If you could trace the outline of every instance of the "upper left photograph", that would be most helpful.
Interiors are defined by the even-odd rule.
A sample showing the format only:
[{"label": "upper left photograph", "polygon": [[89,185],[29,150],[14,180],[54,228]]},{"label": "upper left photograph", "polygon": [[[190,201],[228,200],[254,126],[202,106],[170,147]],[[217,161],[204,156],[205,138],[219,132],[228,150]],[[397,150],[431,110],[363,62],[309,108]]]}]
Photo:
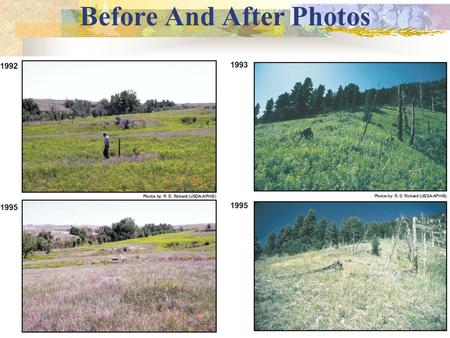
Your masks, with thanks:
[{"label": "upper left photograph", "polygon": [[27,60],[22,62],[22,192],[216,192],[216,61],[49,61]]}]

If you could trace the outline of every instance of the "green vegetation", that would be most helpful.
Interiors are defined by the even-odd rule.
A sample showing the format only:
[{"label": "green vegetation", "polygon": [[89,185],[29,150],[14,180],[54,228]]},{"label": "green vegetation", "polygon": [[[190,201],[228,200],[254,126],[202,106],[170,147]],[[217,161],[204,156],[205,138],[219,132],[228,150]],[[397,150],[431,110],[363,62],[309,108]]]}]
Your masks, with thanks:
[{"label": "green vegetation", "polygon": [[[206,242],[215,244],[215,234],[208,232],[182,231],[182,232],[163,234],[140,238],[134,238],[117,242],[104,243],[100,245],[88,247],[90,246],[79,248],[85,250],[101,249],[112,248],[125,245],[146,245],[150,244],[155,246],[157,251],[163,251],[168,250],[172,247],[179,249],[184,245],[191,244],[191,247],[196,247],[191,243],[198,242],[202,246],[206,246]],[[180,243],[177,245],[172,243]]]},{"label": "green vegetation", "polygon": [[[173,110],[152,113],[119,115],[120,118],[130,120],[129,129],[123,129],[121,125],[116,123],[114,116],[76,118],[71,120],[24,123],[23,130],[23,191],[195,191],[215,191],[215,113],[213,109],[195,108],[197,109]],[[107,131],[111,139],[111,147],[116,155],[106,160],[102,157],[102,131]],[[195,122],[186,124],[181,119],[195,117]],[[121,157],[117,157],[119,137],[121,141]]]},{"label": "green vegetation", "polygon": [[68,266],[84,265],[88,263],[86,263],[81,261],[56,261],[56,262],[36,263],[29,264],[25,264],[23,265],[23,269],[28,269],[47,268],[56,268]]},{"label": "green vegetation", "polygon": [[41,252],[33,252],[33,254],[31,255],[27,255],[26,259],[33,261],[39,261],[52,259],[59,258],[60,254],[55,252],[52,252],[48,254]]},{"label": "green vegetation", "polygon": [[[111,261],[100,257],[111,254],[111,250],[122,249],[129,246],[144,247],[146,251],[157,252],[215,252],[215,242],[216,244],[215,232],[207,231],[185,231],[154,235],[147,237],[134,238],[98,244],[87,244],[71,248],[63,248],[48,254],[38,251],[30,253],[24,258],[23,269],[50,268],[54,268],[75,265],[108,264]],[[67,260],[67,258],[78,258],[95,257],[100,255],[99,259]],[[39,263],[34,263],[34,261],[39,261]],[[85,255],[82,253],[89,253]]]},{"label": "green vegetation", "polygon": [[[269,258],[255,262],[255,330],[446,330],[446,249],[439,247],[428,247],[428,255],[426,267],[415,274],[409,272],[410,263],[406,257],[408,249],[406,243],[402,242],[396,248],[390,266],[385,266],[393,246],[391,240],[381,240],[381,256],[370,255],[370,243],[361,244],[356,253],[351,246],[324,249],[291,256]],[[342,262],[342,269],[317,270],[336,261]],[[419,257],[423,255],[423,247],[419,244]],[[423,259],[418,266],[423,267]]]},{"label": "green vegetation", "polygon": [[372,241],[371,250],[372,255],[379,256],[380,254],[381,249],[380,248],[380,243],[377,237],[374,237]]},{"label": "green vegetation", "polygon": [[73,100],[66,99],[63,104],[55,105],[54,102],[46,110],[41,110],[35,100],[29,98],[23,99],[22,108],[22,122],[39,121],[61,121],[67,119],[73,119],[76,117],[85,117],[90,115],[94,117],[118,115],[125,113],[129,114],[134,113],[148,113],[175,108],[176,106],[174,102],[169,100],[165,100],[159,101],[155,99],[148,100],[141,104],[134,90],[126,90],[112,95],[110,99],[103,99],[98,102],[93,102],[85,100],[81,100],[77,99]]},{"label": "green vegetation", "polygon": [[[361,110],[334,112],[313,117],[281,122],[257,124],[255,132],[255,189],[260,190],[446,190],[446,114],[423,109],[416,109],[415,138],[414,147],[398,140],[397,120],[398,116],[397,108],[385,106],[373,111],[366,133],[363,137],[366,122],[364,120],[365,112]],[[300,139],[299,133],[310,127],[315,135],[312,139]]]},{"label": "green vegetation", "polygon": [[[413,217],[404,217],[400,219],[381,222],[374,222],[364,223],[359,217],[353,216],[343,219],[338,229],[335,222],[330,222],[324,217],[319,219],[314,209],[310,209],[306,215],[301,214],[291,223],[281,227],[279,233],[272,232],[268,235],[265,248],[264,249],[256,237],[255,242],[255,258],[287,254],[291,255],[314,250],[319,250],[325,247],[337,247],[351,244],[356,247],[359,243],[372,241],[372,251],[373,255],[379,255],[380,251],[378,239],[395,238],[410,241],[409,235],[412,231]],[[432,238],[433,245],[446,246],[446,214],[426,216],[415,217],[417,223],[422,225],[415,230],[417,238]]]}]

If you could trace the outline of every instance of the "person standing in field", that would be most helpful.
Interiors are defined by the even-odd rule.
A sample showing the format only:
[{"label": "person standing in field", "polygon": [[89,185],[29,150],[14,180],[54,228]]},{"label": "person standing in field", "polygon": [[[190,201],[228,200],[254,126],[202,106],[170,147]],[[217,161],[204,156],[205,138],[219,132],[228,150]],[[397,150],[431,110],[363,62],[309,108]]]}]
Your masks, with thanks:
[{"label": "person standing in field", "polygon": [[103,135],[104,150],[103,151],[104,158],[109,158],[109,153],[110,139],[106,132],[104,132]]}]

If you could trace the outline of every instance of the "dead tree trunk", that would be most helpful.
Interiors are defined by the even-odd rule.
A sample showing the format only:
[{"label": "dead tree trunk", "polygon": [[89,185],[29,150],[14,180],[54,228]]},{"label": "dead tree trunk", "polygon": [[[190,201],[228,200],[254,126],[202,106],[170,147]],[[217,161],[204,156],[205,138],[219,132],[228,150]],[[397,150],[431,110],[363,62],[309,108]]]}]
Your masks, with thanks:
[{"label": "dead tree trunk", "polygon": [[422,223],[423,231],[423,243],[424,249],[423,266],[423,272],[426,272],[426,268],[427,254],[427,248],[426,235],[426,231],[424,226]]},{"label": "dead tree trunk", "polygon": [[409,129],[408,116],[406,108],[406,104],[403,108],[403,112],[404,122],[405,134],[407,131],[405,130]]},{"label": "dead tree trunk", "polygon": [[419,102],[421,110],[423,107],[423,102],[422,89],[422,85],[420,81],[419,86],[419,96],[420,102]]},{"label": "dead tree trunk", "polygon": [[418,260],[417,245],[417,241],[416,224],[417,218],[415,217],[413,217],[412,224],[412,258],[412,268],[413,272],[417,273],[418,271]]},{"label": "dead tree trunk", "polygon": [[399,103],[398,110],[398,139],[401,141],[403,141],[403,95],[401,92],[400,86],[398,86],[398,99]]},{"label": "dead tree trunk", "polygon": [[410,137],[409,144],[412,145],[414,144],[415,128],[415,98],[413,98],[412,103],[412,119],[411,132]]},{"label": "dead tree trunk", "polygon": [[432,95],[431,97],[431,109],[433,113],[434,111],[434,99]]},{"label": "dead tree trunk", "polygon": [[403,221],[403,216],[402,216],[398,226],[397,233],[395,238],[395,242],[393,244],[391,252],[386,265],[386,269],[389,265],[391,260],[397,243],[399,238],[400,231]]}]

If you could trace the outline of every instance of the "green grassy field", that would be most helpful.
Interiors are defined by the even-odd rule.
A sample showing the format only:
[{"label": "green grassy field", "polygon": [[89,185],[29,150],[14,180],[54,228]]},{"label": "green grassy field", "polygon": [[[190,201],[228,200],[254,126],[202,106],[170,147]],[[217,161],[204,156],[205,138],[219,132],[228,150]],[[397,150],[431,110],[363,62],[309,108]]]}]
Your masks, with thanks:
[{"label": "green grassy field", "polygon": [[[48,255],[42,252],[36,253],[23,260],[23,331],[214,331],[216,327],[216,243],[214,231],[184,231],[97,245],[88,245],[72,248],[55,250]],[[122,251],[122,260],[118,262],[113,261],[120,256]]]},{"label": "green grassy field", "polygon": [[[397,140],[397,108],[383,107],[374,112],[365,137],[360,141],[364,128],[363,111],[331,113],[310,118],[266,124],[257,124],[255,131],[255,190],[446,190],[446,114],[418,109],[416,113],[416,129],[414,146],[409,146],[409,128],[405,129],[404,142]],[[310,140],[300,139],[299,133],[310,126],[315,136]],[[428,132],[428,121],[431,125]],[[412,120],[408,115],[408,123]]]},{"label": "green grassy field", "polygon": [[[27,192],[52,191],[72,192],[77,191],[107,191],[111,192],[126,191],[130,192],[137,191],[201,191],[210,192],[216,190],[215,183],[216,163],[215,112],[210,109],[197,108],[197,109],[176,110],[144,114],[121,115],[122,120],[128,118],[136,122],[130,129],[123,129],[114,123],[116,116],[79,118],[57,122],[40,122],[23,125],[23,190]],[[105,130],[110,135],[112,147],[117,156],[119,137],[121,141],[121,157],[114,156],[109,159],[103,159],[103,143],[102,134]],[[196,118],[195,123],[182,123],[184,117]]]},{"label": "green grassy field", "polygon": [[[389,240],[381,240],[381,256],[370,255],[370,244],[360,244],[354,251],[351,245],[337,249],[326,249],[290,256],[269,258],[255,262],[255,330],[446,330],[446,249],[428,246],[426,263],[424,269],[423,248],[419,246],[419,273],[415,274],[409,271],[412,267],[407,258],[407,247],[403,241],[398,246],[388,267],[387,263],[393,243]],[[332,264],[338,260],[344,265],[342,270],[332,269],[319,272],[302,274]]]}]

